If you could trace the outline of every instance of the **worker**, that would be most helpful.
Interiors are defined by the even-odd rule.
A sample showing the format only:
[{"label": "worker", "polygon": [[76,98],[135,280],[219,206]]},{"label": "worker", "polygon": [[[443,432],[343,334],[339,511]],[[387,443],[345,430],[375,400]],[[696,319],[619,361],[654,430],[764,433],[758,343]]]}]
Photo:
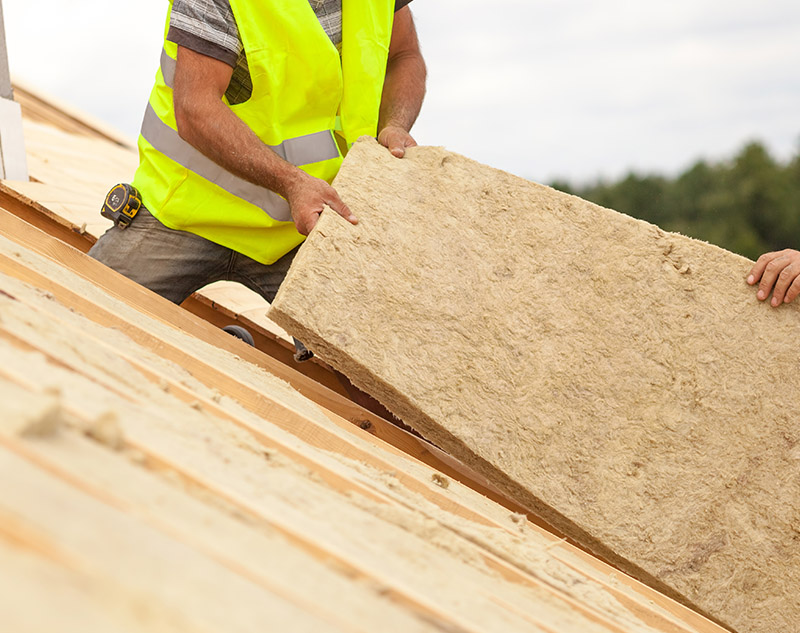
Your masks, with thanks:
[{"label": "worker", "polygon": [[218,280],[239,281],[271,302],[301,242],[328,207],[354,225],[358,220],[330,184],[349,146],[361,135],[373,136],[399,159],[416,143],[410,132],[422,105],[426,73],[408,0],[174,0],[168,13],[164,49],[138,141],[140,161],[133,183],[144,204],[128,228],[112,227],[96,242],[89,255],[177,304],[199,288]]},{"label": "worker", "polygon": [[780,251],[765,253],[757,261],[748,274],[747,283],[751,285],[758,284],[757,297],[760,301],[766,300],[772,292],[771,306],[776,307],[784,303],[789,303],[800,295],[800,251],[791,249],[785,249]]}]

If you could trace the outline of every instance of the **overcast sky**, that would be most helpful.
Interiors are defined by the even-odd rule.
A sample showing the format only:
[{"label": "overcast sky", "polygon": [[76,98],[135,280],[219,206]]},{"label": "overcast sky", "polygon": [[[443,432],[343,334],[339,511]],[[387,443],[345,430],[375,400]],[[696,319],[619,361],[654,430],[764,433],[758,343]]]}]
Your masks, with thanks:
[{"label": "overcast sky", "polygon": [[[800,144],[800,0],[674,0],[667,2],[620,0],[414,0],[413,7],[429,69],[429,92],[414,135],[421,144],[441,145],[493,166],[543,182],[559,177],[582,182],[599,176],[616,177],[630,169],[673,173],[700,158],[725,159],[750,139],[763,140],[779,159],[793,155]],[[133,136],[137,131],[159,59],[166,0],[2,0],[12,75],[93,114]]]}]

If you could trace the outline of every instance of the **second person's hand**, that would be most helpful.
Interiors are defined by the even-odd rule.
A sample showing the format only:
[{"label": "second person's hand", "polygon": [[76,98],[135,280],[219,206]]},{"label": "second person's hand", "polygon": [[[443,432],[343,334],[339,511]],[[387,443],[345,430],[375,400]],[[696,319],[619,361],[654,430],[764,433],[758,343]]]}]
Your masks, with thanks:
[{"label": "second person's hand", "polygon": [[757,261],[749,273],[746,282],[752,286],[758,283],[757,298],[763,302],[772,293],[771,305],[776,308],[783,303],[788,303],[794,300],[800,293],[800,251],[789,249],[785,249],[781,251],[765,253]]}]

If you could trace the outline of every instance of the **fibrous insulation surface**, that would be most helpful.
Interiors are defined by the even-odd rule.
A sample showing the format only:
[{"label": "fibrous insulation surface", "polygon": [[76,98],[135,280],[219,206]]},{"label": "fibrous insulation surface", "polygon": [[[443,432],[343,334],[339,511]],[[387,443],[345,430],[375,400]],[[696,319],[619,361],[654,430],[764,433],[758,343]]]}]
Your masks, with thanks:
[{"label": "fibrous insulation surface", "polygon": [[361,222],[354,228],[332,212],[326,213],[300,253],[269,315],[430,439],[486,476],[570,535],[635,574],[740,631],[775,632],[795,629],[800,613],[796,597],[800,588],[800,427],[794,404],[800,395],[796,340],[800,327],[798,307],[760,304],[743,279],[751,263],[739,256],[485,166],[439,148],[414,148],[400,161],[371,140],[361,140],[349,155],[334,185]]}]

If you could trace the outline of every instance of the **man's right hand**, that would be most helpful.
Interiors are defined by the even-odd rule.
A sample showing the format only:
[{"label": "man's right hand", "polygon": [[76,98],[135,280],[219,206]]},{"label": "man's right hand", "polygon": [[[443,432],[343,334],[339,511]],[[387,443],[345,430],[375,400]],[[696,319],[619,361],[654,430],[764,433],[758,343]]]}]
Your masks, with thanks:
[{"label": "man's right hand", "polygon": [[291,185],[286,188],[286,198],[289,203],[292,217],[298,231],[303,235],[308,235],[317,223],[321,214],[326,206],[330,208],[354,225],[358,223],[358,219],[341,199],[335,189],[323,180],[300,172],[300,176]]}]

